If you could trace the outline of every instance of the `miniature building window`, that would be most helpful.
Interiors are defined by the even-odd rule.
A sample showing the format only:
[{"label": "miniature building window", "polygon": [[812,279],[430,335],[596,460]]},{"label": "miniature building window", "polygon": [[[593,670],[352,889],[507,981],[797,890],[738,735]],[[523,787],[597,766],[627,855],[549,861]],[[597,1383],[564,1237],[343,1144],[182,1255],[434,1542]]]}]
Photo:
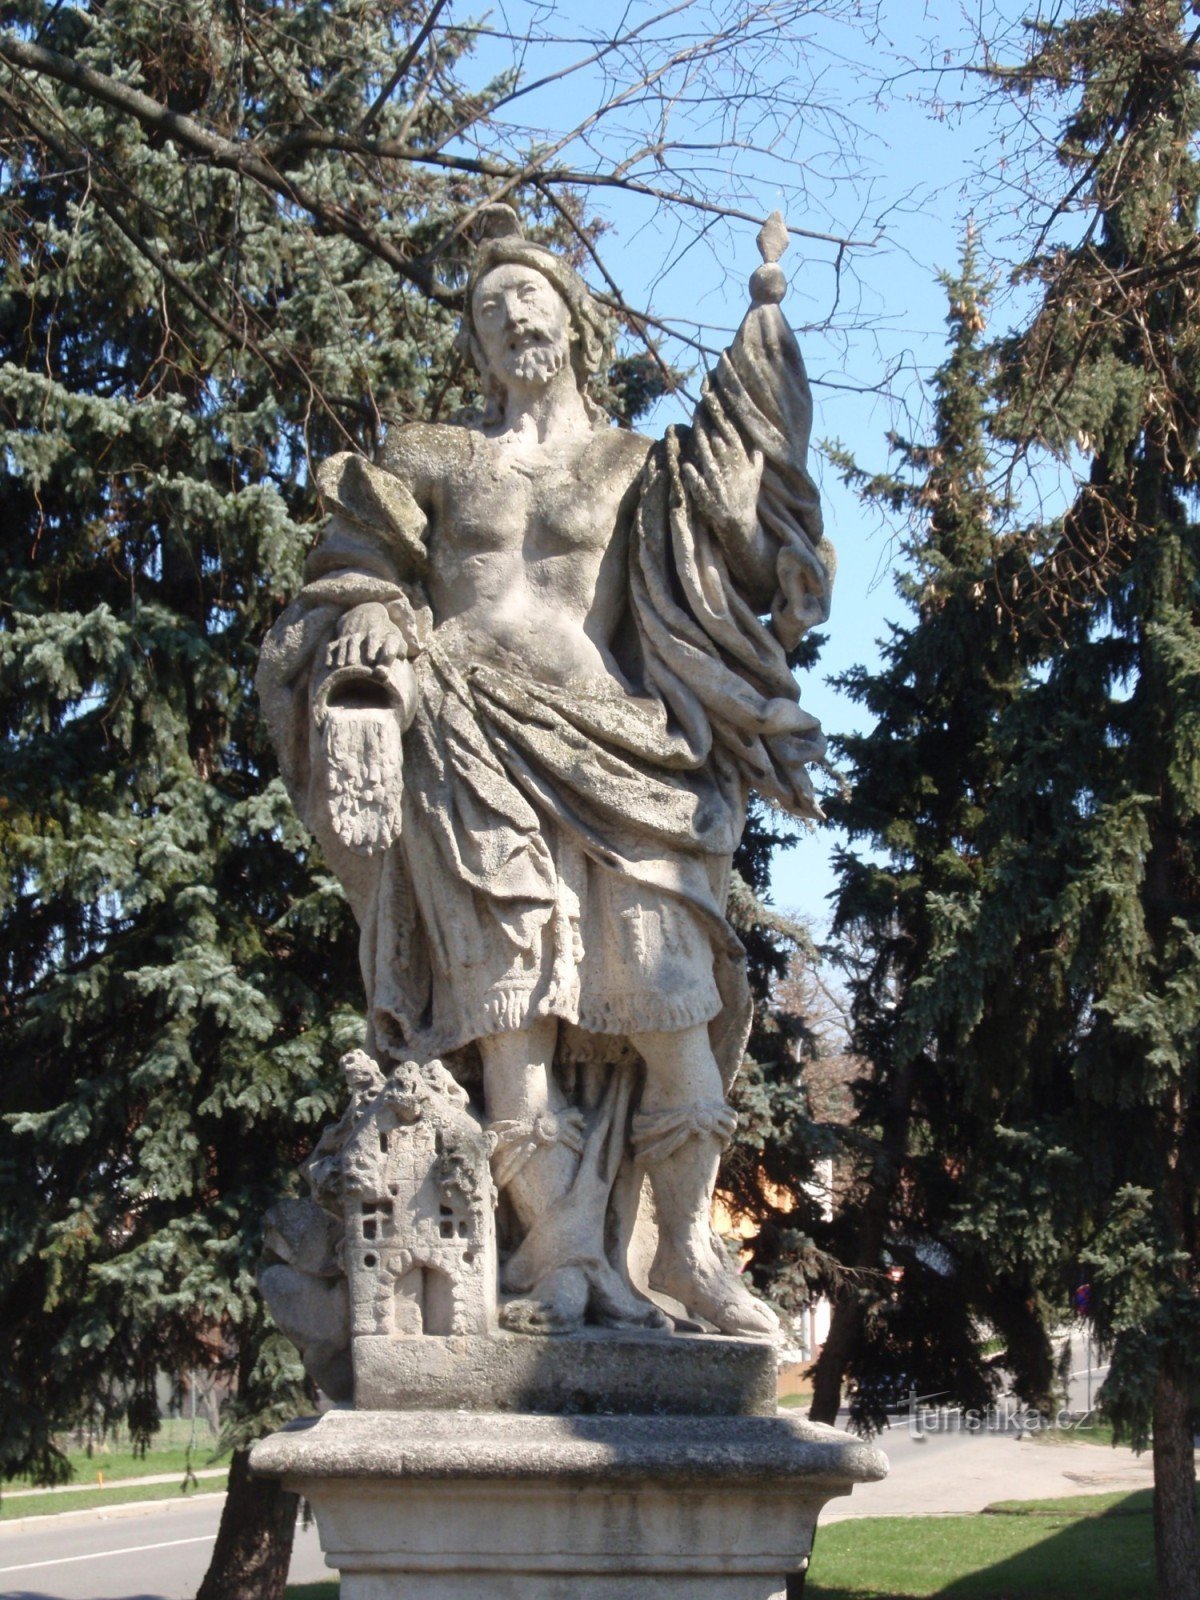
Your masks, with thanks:
[{"label": "miniature building window", "polygon": [[381,1154],[388,1154],[388,1135],[386,1131],[380,1131],[379,1136],[379,1146]]},{"label": "miniature building window", "polygon": [[390,1201],[362,1202],[362,1236],[365,1241],[388,1237],[392,1231],[393,1203]]}]

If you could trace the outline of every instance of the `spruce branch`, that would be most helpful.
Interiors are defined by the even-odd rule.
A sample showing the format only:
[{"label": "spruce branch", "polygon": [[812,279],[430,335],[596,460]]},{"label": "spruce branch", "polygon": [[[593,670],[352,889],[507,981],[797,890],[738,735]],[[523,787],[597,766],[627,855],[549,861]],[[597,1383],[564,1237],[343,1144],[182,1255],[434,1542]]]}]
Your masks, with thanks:
[{"label": "spruce branch", "polygon": [[251,148],[229,140],[131,86],[53,51],[5,32],[0,34],[0,56],[14,68],[46,76],[135,119],[147,131],[158,133],[217,168],[238,173],[308,214],[314,221],[355,241],[436,302],[445,305],[455,304],[457,297],[437,283],[429,268],[419,260],[412,260],[348,207],[325,200],[259,156]]}]

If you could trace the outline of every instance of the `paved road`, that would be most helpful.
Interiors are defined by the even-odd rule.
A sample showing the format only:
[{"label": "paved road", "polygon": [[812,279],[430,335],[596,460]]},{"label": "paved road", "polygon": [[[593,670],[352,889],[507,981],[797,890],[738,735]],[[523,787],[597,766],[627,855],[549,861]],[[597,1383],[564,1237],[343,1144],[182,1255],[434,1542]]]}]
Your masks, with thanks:
[{"label": "paved road", "polygon": [[[94,1512],[79,1512],[0,1524],[0,1600],[192,1600],[207,1568],[219,1519],[223,1495],[192,1495],[183,1504],[155,1502]],[[291,1573],[292,1582],[313,1582],[331,1576],[320,1552],[315,1527],[297,1530]]]},{"label": "paved road", "polygon": [[1069,1336],[1071,1352],[1071,1370],[1068,1382],[1069,1406],[1080,1412],[1090,1411],[1094,1406],[1097,1393],[1108,1372],[1108,1364],[1102,1361],[1087,1332],[1076,1326]]}]

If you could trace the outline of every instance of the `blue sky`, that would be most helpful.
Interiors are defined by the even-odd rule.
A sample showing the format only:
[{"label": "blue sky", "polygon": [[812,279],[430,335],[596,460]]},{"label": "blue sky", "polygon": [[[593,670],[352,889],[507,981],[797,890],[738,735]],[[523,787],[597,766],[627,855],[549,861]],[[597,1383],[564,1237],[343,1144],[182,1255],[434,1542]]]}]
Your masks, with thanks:
[{"label": "blue sky", "polygon": [[[983,242],[1002,254],[1006,237],[1026,225],[1028,206],[1007,177],[1008,138],[993,106],[954,106],[955,96],[978,96],[978,80],[948,70],[968,54],[976,23],[995,36],[1020,12],[996,8],[967,17],[957,6],[889,0],[865,20],[862,6],[824,6],[751,62],[756,81],[767,90],[765,127],[777,139],[774,151],[738,150],[719,173],[696,158],[692,192],[732,198],[742,209],[762,215],[779,205],[792,225],[873,241],[852,251],[831,327],[822,327],[835,303],[835,246],[796,240],[782,262],[793,282],[785,308],[798,330],[813,384],[817,414],[814,439],[838,439],[873,470],[888,464],[887,430],[920,435],[924,413],[923,384],[944,357],[945,307],[937,271],[956,266],[968,216],[984,213]],[[649,201],[605,190],[591,190],[589,208],[609,225],[602,259],[629,302],[670,322],[733,331],[747,303],[745,282],[758,260],[753,223],[672,215]],[[874,663],[887,622],[905,614],[892,586],[899,534],[846,490],[818,452],[813,468],[822,486],[828,530],[840,554],[835,603],[820,667],[804,683],[802,696],[832,734],[863,727],[863,714],[827,681],[855,663]],[[832,830],[820,827],[780,854],[772,882],[775,903],[824,924],[832,887]],[[514,108],[526,130],[560,133],[618,80],[588,68],[530,94]],[[536,46],[525,59],[525,82],[559,70],[587,53],[584,39],[616,27],[619,8],[563,0],[546,26],[576,36],[570,44]],[[634,105],[564,155],[599,172],[646,132],[656,107]],[[732,0],[679,12],[649,32],[669,46],[709,14],[736,10]],[[516,34],[547,15],[533,0],[505,0],[491,15],[491,26]],[[689,112],[681,132],[699,142],[715,128],[701,107]],[[687,405],[671,399],[645,425],[649,432],[686,417]],[[502,63],[512,46],[495,39],[482,46],[476,70]],[[636,2],[622,10],[635,23],[662,13],[666,7]],[[702,373],[695,354],[667,347],[673,359]],[[707,87],[733,81],[734,61],[717,69]],[[652,160],[635,169],[649,181],[666,181]]]}]

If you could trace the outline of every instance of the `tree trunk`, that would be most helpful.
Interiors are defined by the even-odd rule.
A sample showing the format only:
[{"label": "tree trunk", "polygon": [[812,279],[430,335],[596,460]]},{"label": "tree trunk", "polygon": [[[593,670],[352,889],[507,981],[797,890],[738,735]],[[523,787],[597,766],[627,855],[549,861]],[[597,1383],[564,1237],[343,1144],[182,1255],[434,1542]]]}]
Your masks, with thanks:
[{"label": "tree trunk", "polygon": [[210,1564],[196,1600],[283,1600],[293,1544],[298,1496],[284,1491],[278,1481],[253,1479],[249,1473],[248,1450],[239,1450],[233,1456],[226,1499]]},{"label": "tree trunk", "polygon": [[829,1331],[813,1370],[813,1398],[809,1413],[809,1420],[834,1425],[838,1414],[845,1372],[858,1343],[863,1314],[862,1304],[856,1289],[848,1288],[836,1299],[832,1312]]},{"label": "tree trunk", "polygon": [[1153,1407],[1154,1527],[1158,1600],[1200,1600],[1200,1547],[1197,1536],[1194,1457],[1188,1384],[1182,1382],[1169,1359],[1164,1359],[1156,1378]]},{"label": "tree trunk", "polygon": [[908,1147],[914,1062],[908,1059],[896,1072],[881,1123],[881,1134],[866,1185],[855,1234],[856,1244],[851,1264],[855,1271],[852,1281],[844,1286],[834,1305],[829,1333],[813,1370],[814,1393],[808,1419],[833,1425],[838,1414],[846,1369],[858,1351],[864,1319],[864,1307],[859,1286],[863,1274],[879,1271]]}]

